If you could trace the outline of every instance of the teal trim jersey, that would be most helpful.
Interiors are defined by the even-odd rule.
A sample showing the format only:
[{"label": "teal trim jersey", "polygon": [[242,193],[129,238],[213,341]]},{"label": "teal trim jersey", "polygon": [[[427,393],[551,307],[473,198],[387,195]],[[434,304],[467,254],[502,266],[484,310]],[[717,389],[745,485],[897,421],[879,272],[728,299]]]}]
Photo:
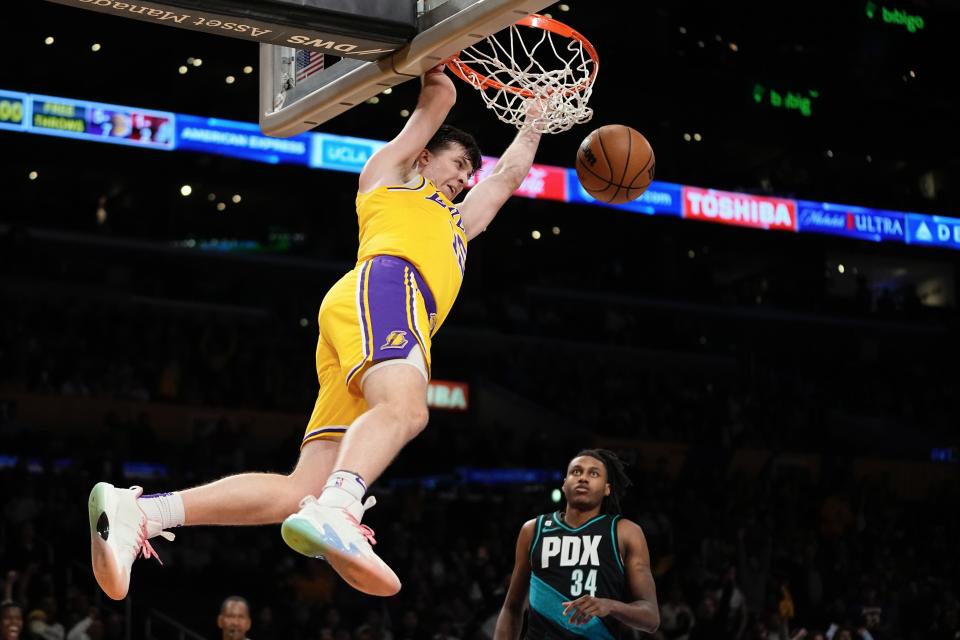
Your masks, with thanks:
[{"label": "teal trim jersey", "polygon": [[619,625],[616,620],[595,618],[585,625],[570,625],[568,616],[564,618],[562,603],[587,595],[624,601],[626,594],[626,583],[616,535],[616,523],[620,516],[600,515],[578,528],[571,528],[563,522],[558,511],[537,517],[535,534],[530,551],[531,575],[529,595],[530,613],[526,638],[530,640],[581,640],[585,639],[614,640],[619,634]]}]

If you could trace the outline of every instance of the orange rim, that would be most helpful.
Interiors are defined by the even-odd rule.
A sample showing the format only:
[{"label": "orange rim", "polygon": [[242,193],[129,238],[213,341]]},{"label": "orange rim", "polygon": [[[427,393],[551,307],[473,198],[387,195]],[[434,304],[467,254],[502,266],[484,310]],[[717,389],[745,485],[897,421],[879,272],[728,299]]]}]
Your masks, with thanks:
[{"label": "orange rim", "polygon": [[[578,93],[592,85],[599,70],[599,58],[593,45],[580,33],[561,22],[539,14],[530,14],[516,23],[516,25],[542,29],[580,42],[582,46],[594,63],[590,76],[578,85],[565,89],[564,94]],[[492,88],[496,90],[504,89],[528,98],[536,96],[530,89],[507,86],[496,80],[478,72],[465,62],[461,61],[458,54],[450,58],[446,65],[457,77],[474,86],[474,77],[478,83],[481,90]]]}]

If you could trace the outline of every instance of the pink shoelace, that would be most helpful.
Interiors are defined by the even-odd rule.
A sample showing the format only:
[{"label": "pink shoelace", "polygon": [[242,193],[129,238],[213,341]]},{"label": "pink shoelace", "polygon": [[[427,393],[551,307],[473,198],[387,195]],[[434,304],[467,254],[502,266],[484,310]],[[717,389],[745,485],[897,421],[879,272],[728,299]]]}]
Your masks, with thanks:
[{"label": "pink shoelace", "polygon": [[141,522],[141,524],[138,537],[139,547],[138,553],[145,559],[154,558],[163,566],[163,563],[159,556],[150,543],[148,537],[147,522],[145,517]]},{"label": "pink shoelace", "polygon": [[353,515],[348,512],[346,512],[347,517],[367,540],[372,545],[376,545],[375,534],[373,530],[369,527],[360,523]]}]

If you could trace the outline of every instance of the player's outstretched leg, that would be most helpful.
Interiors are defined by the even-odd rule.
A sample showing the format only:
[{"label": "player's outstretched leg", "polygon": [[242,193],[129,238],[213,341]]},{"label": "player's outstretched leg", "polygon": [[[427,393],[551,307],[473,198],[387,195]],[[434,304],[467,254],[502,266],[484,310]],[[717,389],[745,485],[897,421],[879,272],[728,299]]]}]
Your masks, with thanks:
[{"label": "player's outstretched leg", "polygon": [[296,467],[290,474],[250,473],[226,477],[209,484],[173,493],[163,493],[144,496],[140,487],[119,488],[103,481],[95,485],[88,499],[92,566],[97,582],[108,596],[118,600],[125,597],[129,589],[132,564],[138,556],[157,557],[148,539],[160,535],[172,541],[174,535],[163,529],[197,525],[257,525],[278,523],[295,511],[303,497],[320,491],[326,478],[332,470],[338,447],[336,442],[314,441],[304,446]]},{"label": "player's outstretched leg", "polygon": [[370,408],[351,425],[343,439],[333,472],[319,498],[309,496],[302,501],[300,510],[286,519],[282,527],[283,538],[294,550],[311,557],[323,556],[348,584],[368,594],[382,596],[395,595],[402,585],[395,573],[371,548],[375,541],[373,531],[361,523],[364,511],[374,505],[372,497],[363,502],[367,484],[376,480],[405,445],[424,429],[427,421],[425,374],[413,366],[389,366],[371,371],[364,380],[363,391]]}]

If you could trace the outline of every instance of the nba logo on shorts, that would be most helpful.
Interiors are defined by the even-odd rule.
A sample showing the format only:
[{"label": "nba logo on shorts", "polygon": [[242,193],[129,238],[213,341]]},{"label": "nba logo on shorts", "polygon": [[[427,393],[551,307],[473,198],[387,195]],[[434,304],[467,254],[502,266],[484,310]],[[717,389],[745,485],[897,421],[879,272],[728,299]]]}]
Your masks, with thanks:
[{"label": "nba logo on shorts", "polygon": [[394,330],[389,333],[384,344],[379,348],[384,349],[401,349],[407,345],[408,341],[406,337],[407,332],[402,330]]}]

